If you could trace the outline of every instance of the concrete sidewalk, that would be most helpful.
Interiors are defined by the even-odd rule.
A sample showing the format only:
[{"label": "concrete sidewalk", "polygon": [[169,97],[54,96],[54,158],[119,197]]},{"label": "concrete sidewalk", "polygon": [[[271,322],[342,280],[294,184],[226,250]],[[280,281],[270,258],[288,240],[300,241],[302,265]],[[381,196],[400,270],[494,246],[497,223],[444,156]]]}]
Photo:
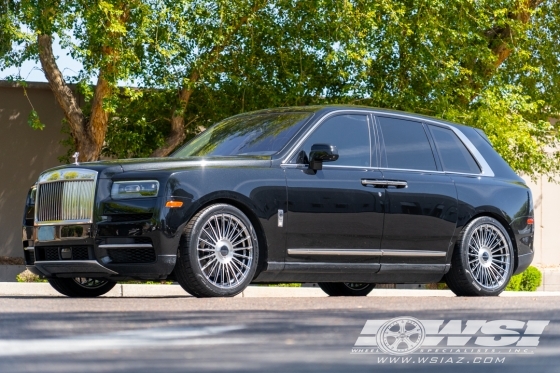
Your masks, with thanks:
[{"label": "concrete sidewalk", "polygon": [[[117,284],[105,297],[125,297],[129,298],[140,297],[191,297],[178,285]],[[249,286],[246,290],[236,297],[303,297],[324,297],[328,296],[319,288],[305,287],[298,288],[257,286]],[[13,297],[17,296],[32,297],[53,297],[62,296],[47,283],[24,283],[0,282],[0,297]],[[456,296],[451,291],[447,290],[403,289],[375,289],[367,296],[374,297],[452,297]],[[560,291],[540,291],[536,292],[505,292],[500,295],[503,297],[549,297],[553,296],[560,297]]]}]

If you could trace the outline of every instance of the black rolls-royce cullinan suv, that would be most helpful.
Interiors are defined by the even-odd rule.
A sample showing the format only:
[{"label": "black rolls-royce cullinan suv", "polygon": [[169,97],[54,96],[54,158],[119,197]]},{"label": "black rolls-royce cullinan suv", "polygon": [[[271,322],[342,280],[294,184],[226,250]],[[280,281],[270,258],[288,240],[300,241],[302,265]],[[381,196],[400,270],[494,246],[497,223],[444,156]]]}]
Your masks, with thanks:
[{"label": "black rolls-royce cullinan suv", "polygon": [[493,149],[484,133],[473,128],[409,113],[353,106],[276,108],[237,115],[215,124],[167,158],[106,161],[61,166],[44,172],[29,193],[24,217],[23,244],[27,269],[46,278],[57,291],[71,297],[89,297],[104,294],[119,280],[136,279],[147,280],[174,279],[189,293],[198,297],[235,296],[251,283],[317,282],[328,295],[366,295],[379,283],[431,283],[445,281],[455,294],[463,296],[492,296],[501,293],[512,275],[527,269],[533,258],[533,206],[530,188]]}]

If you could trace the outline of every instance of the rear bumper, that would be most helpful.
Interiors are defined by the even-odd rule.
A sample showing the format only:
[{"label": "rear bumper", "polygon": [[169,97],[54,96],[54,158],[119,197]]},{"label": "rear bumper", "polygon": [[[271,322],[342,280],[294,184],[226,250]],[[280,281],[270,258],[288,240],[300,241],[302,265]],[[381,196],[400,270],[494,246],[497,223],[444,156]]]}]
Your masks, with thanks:
[{"label": "rear bumper", "polygon": [[518,256],[518,265],[516,269],[513,274],[514,275],[520,274],[520,273],[524,271],[529,267],[533,260],[534,256],[534,252],[532,252],[527,254]]}]

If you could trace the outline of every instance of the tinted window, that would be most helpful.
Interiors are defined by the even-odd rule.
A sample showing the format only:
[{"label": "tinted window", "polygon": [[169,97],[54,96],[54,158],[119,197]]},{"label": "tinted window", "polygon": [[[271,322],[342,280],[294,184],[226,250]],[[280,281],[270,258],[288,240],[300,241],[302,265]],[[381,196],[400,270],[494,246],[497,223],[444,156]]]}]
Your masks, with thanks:
[{"label": "tinted window", "polygon": [[467,173],[480,173],[480,169],[470,153],[465,146],[455,134],[452,130],[435,126],[429,126],[434,138],[435,143],[440,155],[444,170],[447,171]]},{"label": "tinted window", "polygon": [[171,156],[175,157],[202,156],[225,156],[254,154],[259,155],[269,155],[274,154],[281,150],[300,128],[311,113],[267,113],[265,114],[256,114],[240,115],[228,118],[214,125],[188,143]]},{"label": "tinted window", "polygon": [[317,128],[304,143],[303,149],[309,156],[312,144],[327,144],[334,145],[338,148],[339,158],[337,161],[326,163],[330,165],[361,166],[370,167],[370,148],[369,131],[367,117],[363,115],[340,115],[328,119]]},{"label": "tinted window", "polygon": [[422,123],[399,119],[384,117],[378,117],[385,145],[385,151],[388,168],[424,170],[436,170],[436,166],[431,147]]}]

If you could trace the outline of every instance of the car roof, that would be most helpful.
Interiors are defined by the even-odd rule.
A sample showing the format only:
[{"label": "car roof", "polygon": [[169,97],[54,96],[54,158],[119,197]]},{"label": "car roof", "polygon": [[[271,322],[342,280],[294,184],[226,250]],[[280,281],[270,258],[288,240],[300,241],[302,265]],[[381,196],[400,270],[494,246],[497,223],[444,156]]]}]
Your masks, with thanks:
[{"label": "car roof", "polygon": [[390,114],[403,116],[407,116],[421,120],[437,122],[453,126],[461,129],[468,126],[456,123],[443,119],[426,115],[410,112],[390,109],[373,107],[361,105],[338,105],[318,105],[302,106],[280,107],[259,110],[240,114],[241,115],[246,115],[262,113],[291,112],[305,112],[325,114],[331,112],[343,110],[366,110],[374,112],[377,114]]}]

